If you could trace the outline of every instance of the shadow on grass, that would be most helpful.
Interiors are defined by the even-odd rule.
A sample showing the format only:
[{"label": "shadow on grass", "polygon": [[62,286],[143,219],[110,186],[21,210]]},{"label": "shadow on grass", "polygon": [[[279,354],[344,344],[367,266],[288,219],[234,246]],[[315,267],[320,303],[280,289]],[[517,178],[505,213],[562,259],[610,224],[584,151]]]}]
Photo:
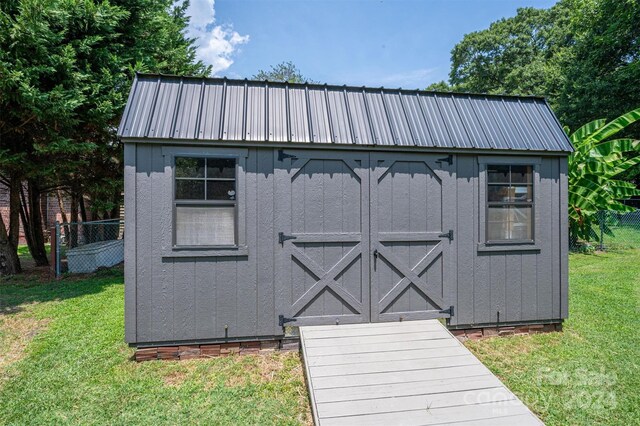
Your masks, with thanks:
[{"label": "shadow on grass", "polygon": [[63,300],[101,292],[107,287],[113,285],[120,285],[124,283],[122,265],[111,268],[99,270],[92,274],[72,275],[67,275],[58,280],[49,279],[47,267],[33,269],[21,274],[0,278],[0,315],[19,313],[25,304]]}]

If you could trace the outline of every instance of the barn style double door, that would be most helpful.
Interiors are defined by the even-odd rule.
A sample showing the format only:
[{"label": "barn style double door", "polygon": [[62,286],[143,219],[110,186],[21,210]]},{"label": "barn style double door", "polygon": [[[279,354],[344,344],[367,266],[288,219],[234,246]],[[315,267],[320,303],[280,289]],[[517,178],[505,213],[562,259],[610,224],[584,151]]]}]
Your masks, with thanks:
[{"label": "barn style double door", "polygon": [[275,299],[278,325],[311,325],[393,321],[449,317],[454,227],[455,216],[446,214],[445,207],[453,207],[455,199],[454,157],[435,154],[376,153],[347,151],[282,150],[275,152],[275,174],[276,292]]}]

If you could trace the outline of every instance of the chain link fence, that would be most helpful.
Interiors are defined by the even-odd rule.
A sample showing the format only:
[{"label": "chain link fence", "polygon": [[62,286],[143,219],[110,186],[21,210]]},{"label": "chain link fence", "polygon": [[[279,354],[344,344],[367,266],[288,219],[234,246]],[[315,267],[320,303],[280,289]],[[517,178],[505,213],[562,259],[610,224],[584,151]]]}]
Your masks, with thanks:
[{"label": "chain link fence", "polygon": [[52,255],[55,266],[55,274],[58,278],[62,273],[90,273],[102,268],[112,267],[124,261],[124,222],[120,219],[99,221],[83,222],[56,223],[52,240]]},{"label": "chain link fence", "polygon": [[627,213],[621,213],[613,211],[600,211],[598,214],[598,223],[593,227],[592,232],[593,238],[589,241],[584,241],[580,240],[573,235],[570,235],[570,250],[580,252],[587,252],[597,250],[616,250],[632,248],[640,248],[640,208],[635,211]]}]

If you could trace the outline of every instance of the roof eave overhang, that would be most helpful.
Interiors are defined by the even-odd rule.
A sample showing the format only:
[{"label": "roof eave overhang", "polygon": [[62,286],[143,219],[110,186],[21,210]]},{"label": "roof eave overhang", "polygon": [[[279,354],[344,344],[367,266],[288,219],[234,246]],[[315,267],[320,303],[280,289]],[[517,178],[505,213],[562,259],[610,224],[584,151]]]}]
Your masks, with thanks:
[{"label": "roof eave overhang", "polygon": [[423,152],[457,153],[464,154],[525,155],[566,156],[570,155],[571,151],[506,149],[493,149],[469,147],[468,148],[423,146],[413,145],[390,145],[352,144],[305,142],[267,141],[225,140],[158,138],[119,136],[123,143],[129,143],[171,145],[214,146],[222,146],[268,148],[301,149],[346,150],[372,151]]}]

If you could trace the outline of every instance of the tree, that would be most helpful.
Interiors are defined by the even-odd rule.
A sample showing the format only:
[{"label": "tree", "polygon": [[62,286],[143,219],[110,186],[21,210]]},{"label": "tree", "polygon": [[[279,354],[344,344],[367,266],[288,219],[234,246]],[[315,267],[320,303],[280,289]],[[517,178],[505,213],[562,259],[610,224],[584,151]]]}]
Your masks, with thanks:
[{"label": "tree", "polygon": [[[30,191],[10,207],[13,218],[16,208],[20,211],[31,253],[37,264],[47,264],[38,199],[40,194],[62,189],[81,204],[81,210],[85,211],[84,200],[90,200],[89,209],[98,216],[112,216],[120,203],[122,188],[122,148],[114,133],[125,103],[132,79],[136,71],[208,75],[212,69],[196,59],[194,41],[184,36],[189,19],[185,13],[189,2],[139,0],[106,2],[91,0],[16,0],[0,3],[0,108],[4,112],[0,119],[0,135],[3,141],[0,151],[0,179],[9,186],[25,181]],[[15,263],[9,270],[20,269]],[[6,244],[7,250],[16,250]]]},{"label": "tree", "polygon": [[[615,117],[640,105],[640,91],[634,89],[640,82],[640,0],[562,0],[549,9],[519,8],[516,16],[493,22],[488,29],[467,34],[453,49],[451,59],[452,64],[449,82],[455,90],[486,93],[529,94],[546,96],[563,123],[572,128],[601,117]],[[637,138],[640,134],[640,129],[627,129]]]},{"label": "tree", "polygon": [[[564,71],[564,86],[558,99],[554,99],[554,105],[564,124],[574,128],[581,124],[602,117],[615,117],[640,105],[640,37],[640,0],[565,0],[572,10],[570,25],[575,41],[572,50],[571,61],[567,62]],[[627,135],[640,138],[640,128],[626,129]]]},{"label": "tree", "polygon": [[447,82],[443,81],[439,81],[431,84],[424,90],[431,91],[452,91],[452,86],[450,86]]},{"label": "tree", "polygon": [[300,70],[290,61],[286,62],[283,62],[271,67],[269,71],[263,70],[259,70],[252,78],[255,80],[267,80],[277,82],[302,83],[308,82],[311,83],[317,83],[316,81],[310,80],[303,76]]},{"label": "tree", "polygon": [[452,66],[450,74],[450,82],[457,90],[484,93],[525,94],[554,94],[558,92],[558,62],[557,58],[566,47],[567,43],[564,28],[557,25],[559,21],[565,19],[563,7],[559,5],[548,10],[529,8],[519,8],[516,17],[502,19],[491,24],[488,29],[467,34],[452,50]]},{"label": "tree", "polygon": [[[449,82],[454,90],[485,93],[530,94],[545,96],[563,124],[573,128],[602,117],[616,117],[640,105],[640,41],[640,0],[562,0],[548,9],[520,8],[515,16],[494,22],[488,29],[467,34],[452,50],[452,65]],[[632,126],[623,131],[624,136],[640,139],[640,126]],[[633,167],[623,174],[626,180],[640,177],[640,167]]]},{"label": "tree", "polygon": [[[593,229],[599,210],[611,210],[619,212],[627,212],[635,210],[619,201],[640,195],[640,190],[632,183],[615,179],[622,173],[640,163],[640,140],[627,138],[609,139],[640,118],[640,107],[623,115],[608,123],[603,119],[592,121],[575,131],[570,137],[575,149],[569,159],[569,195],[568,200],[571,235],[573,239],[581,238],[585,240],[598,240],[598,236]],[[611,230],[604,226],[604,232],[611,235]]]}]

